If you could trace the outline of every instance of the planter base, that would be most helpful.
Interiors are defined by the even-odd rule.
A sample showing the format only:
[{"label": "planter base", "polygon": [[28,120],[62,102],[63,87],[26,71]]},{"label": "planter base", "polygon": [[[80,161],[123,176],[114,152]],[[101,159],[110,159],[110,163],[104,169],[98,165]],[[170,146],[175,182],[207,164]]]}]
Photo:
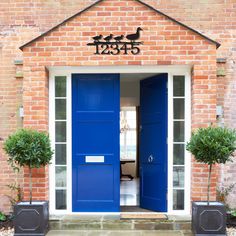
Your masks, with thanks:
[{"label": "planter base", "polygon": [[15,231],[14,236],[45,236],[48,231],[49,219],[48,202],[44,202],[40,201],[42,202],[32,202],[32,204],[29,204],[29,202],[21,202],[15,205],[14,208],[14,227]]},{"label": "planter base", "polygon": [[198,236],[216,235],[221,236],[226,235],[226,210],[224,204],[217,202],[210,202],[209,205],[205,202],[193,202],[192,205],[192,228],[195,235]]}]

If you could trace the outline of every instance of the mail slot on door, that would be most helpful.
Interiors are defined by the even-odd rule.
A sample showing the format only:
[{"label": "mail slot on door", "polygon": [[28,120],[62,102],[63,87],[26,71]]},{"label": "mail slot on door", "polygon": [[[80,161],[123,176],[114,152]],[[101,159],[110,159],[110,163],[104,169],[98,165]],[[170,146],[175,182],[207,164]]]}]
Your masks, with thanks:
[{"label": "mail slot on door", "polygon": [[88,163],[104,163],[104,156],[85,156],[85,162]]}]

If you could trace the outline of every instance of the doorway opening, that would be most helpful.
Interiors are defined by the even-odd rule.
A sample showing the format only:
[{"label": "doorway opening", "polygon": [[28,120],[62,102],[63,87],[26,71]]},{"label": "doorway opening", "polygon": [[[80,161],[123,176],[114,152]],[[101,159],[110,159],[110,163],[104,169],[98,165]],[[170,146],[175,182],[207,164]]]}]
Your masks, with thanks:
[{"label": "doorway opening", "polygon": [[[153,93],[150,91],[146,91],[143,87],[143,81],[145,84],[149,80],[157,80],[158,74],[148,73],[144,73],[142,74],[120,74],[120,170],[120,200],[121,212],[148,212],[153,211],[152,207],[144,207],[146,202],[140,204],[140,195],[142,190],[139,188],[146,188],[142,194],[146,191],[149,195],[149,200],[156,194],[146,187],[149,176],[145,174],[140,174],[140,149],[141,147],[142,157],[144,153],[142,150],[144,148],[144,141],[141,137],[141,133],[142,125],[140,119],[142,115],[145,115],[145,104],[150,103],[151,96],[143,93]],[[148,158],[154,158],[152,147],[147,147],[149,155]],[[145,166],[145,162],[144,157],[141,158],[141,166]],[[150,164],[146,171],[151,173],[152,169]],[[146,186],[141,186],[140,176],[141,177]],[[150,109],[154,109],[154,113],[152,115],[160,111],[155,108]],[[150,130],[148,133],[145,138],[150,137]],[[151,86],[159,86],[152,82]],[[147,111],[151,108],[147,104]],[[153,105],[158,107],[158,102]],[[141,96],[145,96],[147,98],[142,98]],[[162,185],[165,186],[165,180]],[[146,160],[149,162],[154,160]],[[141,196],[142,200],[145,196]],[[140,111],[140,105],[142,109]],[[157,121],[151,121],[154,123]],[[162,153],[165,155],[168,153]],[[154,101],[155,97],[153,97]],[[140,145],[142,141],[142,145]]]},{"label": "doorway opening", "polygon": [[139,106],[121,106],[120,117],[120,170],[121,168],[120,175],[120,206],[139,206],[139,170],[138,141],[138,112]]}]

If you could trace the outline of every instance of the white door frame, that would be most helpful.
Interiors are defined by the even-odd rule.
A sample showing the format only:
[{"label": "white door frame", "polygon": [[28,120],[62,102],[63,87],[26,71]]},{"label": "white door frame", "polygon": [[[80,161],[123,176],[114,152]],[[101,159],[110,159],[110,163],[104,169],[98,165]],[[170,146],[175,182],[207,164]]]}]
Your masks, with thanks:
[{"label": "white door frame", "polygon": [[173,134],[173,76],[177,76],[180,75],[185,76],[185,143],[190,139],[191,133],[191,66],[181,65],[177,66],[173,65],[165,66],[92,66],[70,67],[69,66],[63,67],[60,66],[56,67],[48,67],[49,73],[49,132],[53,148],[55,147],[55,79],[54,81],[55,76],[67,76],[67,210],[55,210],[55,157],[53,157],[52,163],[49,167],[49,201],[50,214],[72,214],[72,162],[71,158],[72,154],[72,139],[71,141],[72,133],[72,101],[71,80],[72,74],[79,73],[90,73],[94,74],[99,73],[120,73],[118,74],[127,73],[168,73],[168,197],[167,195],[168,203],[168,214],[178,214],[183,215],[190,214],[190,201],[191,179],[191,156],[189,152],[185,151],[185,210],[173,210]]}]

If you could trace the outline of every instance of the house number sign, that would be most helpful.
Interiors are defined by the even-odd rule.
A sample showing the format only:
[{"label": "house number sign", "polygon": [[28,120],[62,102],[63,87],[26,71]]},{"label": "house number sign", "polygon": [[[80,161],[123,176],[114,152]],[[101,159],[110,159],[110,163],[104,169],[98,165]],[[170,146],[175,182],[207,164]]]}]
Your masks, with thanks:
[{"label": "house number sign", "polygon": [[[89,43],[86,45],[91,46],[95,46],[95,53],[93,54],[100,55],[117,55],[122,53],[122,54],[126,55],[130,52],[131,54],[136,55],[140,53],[140,50],[139,45],[144,43],[143,42],[137,41],[140,37],[140,31],[142,31],[142,28],[138,27],[136,31],[136,33],[127,35],[128,36],[121,35],[115,36],[111,34],[105,37],[102,35],[98,35],[91,38],[95,41],[93,43]],[[128,39],[130,41],[123,41],[124,38]]]}]

